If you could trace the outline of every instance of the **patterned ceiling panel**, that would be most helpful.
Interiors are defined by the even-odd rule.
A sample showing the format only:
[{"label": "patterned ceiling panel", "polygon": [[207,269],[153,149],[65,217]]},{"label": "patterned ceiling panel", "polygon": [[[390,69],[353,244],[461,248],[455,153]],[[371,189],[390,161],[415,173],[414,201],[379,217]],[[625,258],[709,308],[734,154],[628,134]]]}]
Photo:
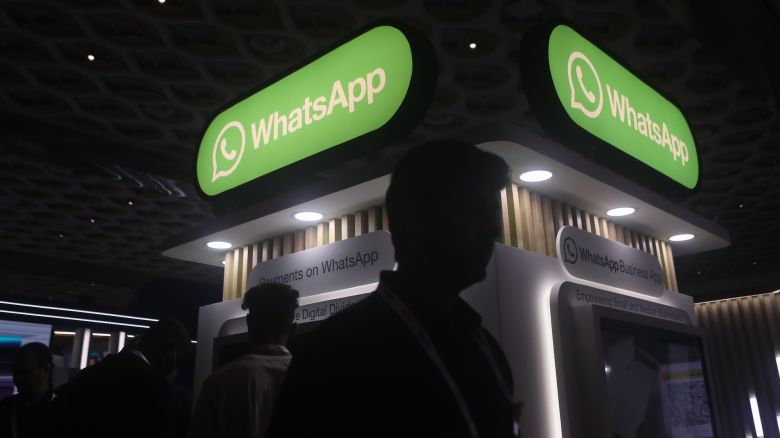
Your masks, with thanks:
[{"label": "patterned ceiling panel", "polygon": [[[128,0],[116,3],[93,0],[46,1],[28,0],[0,3],[0,101],[6,125],[0,140],[0,237],[4,241],[0,294],[28,293],[46,300],[74,302],[74,296],[94,296],[99,305],[122,308],[129,302],[139,283],[127,281],[127,276],[181,278],[220,285],[220,270],[167,259],[159,255],[164,239],[212,219],[210,207],[199,199],[191,185],[193,161],[202,129],[216,109],[377,17],[393,17],[423,30],[437,47],[440,71],[434,102],[417,130],[404,142],[375,156],[344,164],[343,169],[399,152],[416,142],[482,122],[510,120],[539,130],[523,96],[518,54],[521,38],[530,28],[548,18],[563,17],[574,23],[686,111],[700,148],[703,182],[697,194],[676,201],[730,229],[734,243],[731,248],[677,259],[680,287],[706,297],[730,279],[740,278],[728,293],[740,294],[753,279],[762,279],[754,287],[780,287],[780,262],[772,253],[779,244],[780,188],[780,119],[775,100],[724,63],[724,54],[701,42],[688,12],[676,2],[597,0],[584,1],[386,0],[319,1],[193,0]],[[113,283],[104,279],[100,293],[91,286],[62,288],[56,261],[122,270]],[[33,272],[16,270],[8,259],[19,255],[53,261]],[[95,281],[85,278],[69,280],[89,285]],[[339,169],[321,172],[323,177],[338,174]]]}]

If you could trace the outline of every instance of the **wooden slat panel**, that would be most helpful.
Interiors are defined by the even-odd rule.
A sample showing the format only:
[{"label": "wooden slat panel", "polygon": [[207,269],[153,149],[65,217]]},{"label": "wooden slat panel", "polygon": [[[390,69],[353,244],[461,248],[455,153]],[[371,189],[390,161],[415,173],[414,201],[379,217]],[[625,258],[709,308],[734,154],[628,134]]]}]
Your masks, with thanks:
[{"label": "wooden slat panel", "polygon": [[281,236],[278,236],[272,239],[272,248],[271,259],[275,259],[280,257],[282,254],[282,240]]},{"label": "wooden slat panel", "polygon": [[251,245],[252,249],[251,251],[252,255],[252,260],[251,269],[255,269],[254,268],[257,264],[261,262],[260,246],[262,246],[260,244],[256,243]]},{"label": "wooden slat panel", "polygon": [[282,256],[292,254],[293,250],[293,235],[291,234],[285,234],[282,239]]},{"label": "wooden slat panel", "polygon": [[308,249],[313,248],[317,246],[317,230],[315,226],[305,228],[305,248]]},{"label": "wooden slat panel", "polygon": [[233,254],[232,251],[226,251],[224,255],[225,256],[224,261],[225,261],[223,269],[223,302],[231,299],[230,293],[231,289],[230,286],[231,270]]},{"label": "wooden slat panel", "polygon": [[520,187],[513,183],[511,189],[511,204],[512,212],[511,216],[513,217],[512,225],[516,239],[515,246],[519,248],[528,249],[529,245],[529,233],[528,229],[529,221],[526,208],[530,208],[530,197],[528,191]]},{"label": "wooden slat panel", "polygon": [[230,277],[229,295],[231,299],[239,297],[240,285],[240,275],[241,253],[240,248],[237,248],[230,251],[233,255],[232,263],[230,265],[231,274]]},{"label": "wooden slat panel", "polygon": [[563,203],[562,206],[563,217],[564,221],[564,225],[569,226],[576,226],[576,221],[572,213],[572,207],[567,204]]},{"label": "wooden slat panel", "polygon": [[613,222],[609,221],[605,219],[605,222],[607,226],[607,232],[609,236],[609,238],[615,241],[622,243],[622,242],[619,238],[616,229],[616,224]]},{"label": "wooden slat panel", "polygon": [[604,237],[601,227],[600,217],[596,215],[591,215],[592,226],[593,234],[598,235],[596,236]]},{"label": "wooden slat panel", "polygon": [[559,202],[552,199],[552,205],[554,225],[554,234],[557,236],[558,231],[565,225],[564,220],[563,205]]},{"label": "wooden slat panel", "polygon": [[648,239],[650,244],[649,251],[650,253],[655,255],[658,260],[663,272],[664,276],[664,287],[671,290],[671,285],[670,276],[668,270],[666,257],[660,249],[658,240],[654,239]]},{"label": "wooden slat panel", "polygon": [[293,241],[293,252],[297,252],[305,250],[305,230],[298,230],[294,232]]},{"label": "wooden slat panel", "polygon": [[501,242],[507,245],[516,246],[516,235],[513,239],[512,232],[512,226],[510,226],[513,218],[510,217],[510,206],[511,200],[508,198],[511,191],[511,183],[506,187],[502,188],[500,192],[500,197],[502,217],[502,233],[500,237]]},{"label": "wooden slat panel", "polygon": [[549,198],[543,197],[541,198],[542,216],[542,220],[545,240],[546,254],[549,256],[557,257],[555,247],[555,226],[551,202]]},{"label": "wooden slat panel", "polygon": [[389,231],[389,221],[387,217],[387,210],[386,205],[383,204],[381,207],[381,213],[382,211],[381,220],[381,229],[387,231]]},{"label": "wooden slat panel", "polygon": [[615,230],[616,240],[624,244],[626,244],[626,240],[623,227],[619,224],[615,224],[614,226]]},{"label": "wooden slat panel", "polygon": [[532,251],[542,254],[547,254],[541,210],[541,200],[539,194],[530,192],[531,218],[532,223],[529,229],[532,230],[531,241]]},{"label": "wooden slat panel", "polygon": [[341,217],[341,239],[347,239],[355,236],[355,222],[354,215],[348,214]]},{"label": "wooden slat panel", "polygon": [[678,288],[674,259],[671,245],[666,242],[660,241],[663,249],[666,255],[667,265],[668,270],[669,270],[671,286],[671,290],[675,291],[679,291]]},{"label": "wooden slat panel", "polygon": [[[766,333],[770,330],[766,327],[764,313],[764,296],[759,296],[748,297],[746,304],[746,323],[750,338],[746,340],[751,354],[751,363],[756,380],[756,398],[764,402],[759,404],[760,414],[763,424],[774,425],[771,420],[777,421],[774,410],[769,411],[776,401],[772,389],[773,384],[778,378],[777,370],[769,376],[769,368],[761,365],[765,358],[776,356]],[[769,431],[765,431],[765,437],[775,435],[770,432],[775,428],[768,426]]]},{"label": "wooden slat panel", "polygon": [[340,219],[336,218],[328,221],[328,243],[333,243],[341,240],[341,226]]},{"label": "wooden slat panel", "polygon": [[609,227],[613,224],[605,218],[599,218],[601,226],[601,230],[603,237],[608,239],[615,240],[614,227]]},{"label": "wooden slat panel", "polygon": [[367,212],[368,222],[367,230],[369,233],[381,229],[381,212],[379,208],[375,207],[370,207]]},{"label": "wooden slat panel", "polygon": [[725,326],[723,318],[724,307],[721,302],[701,305],[697,305],[697,308],[702,308],[706,317],[701,321],[707,336],[710,359],[710,368],[714,370],[711,380],[720,382],[713,387],[716,396],[718,413],[723,421],[721,425],[725,428],[722,436],[738,436],[734,434],[739,428],[740,417],[736,404],[728,401],[738,400],[739,396],[735,380],[730,377],[735,374],[732,369],[732,363],[730,356],[730,350],[724,330]]},{"label": "wooden slat panel", "polygon": [[320,246],[325,245],[328,241],[328,223],[321,223],[317,225],[316,242],[316,246]]},{"label": "wooden slat panel", "polygon": [[362,210],[354,213],[355,221],[355,236],[359,236],[368,233],[368,216],[366,210]]},{"label": "wooden slat panel", "polygon": [[590,233],[595,234],[593,216],[590,212],[587,212],[583,210],[583,222],[585,223],[585,227],[586,231]]},{"label": "wooden slat panel", "polygon": [[247,287],[247,282],[248,278],[251,268],[252,264],[251,255],[251,246],[245,246],[241,248],[241,260],[239,276],[239,281],[240,285],[238,290],[239,292],[238,297],[243,296],[246,291]]}]

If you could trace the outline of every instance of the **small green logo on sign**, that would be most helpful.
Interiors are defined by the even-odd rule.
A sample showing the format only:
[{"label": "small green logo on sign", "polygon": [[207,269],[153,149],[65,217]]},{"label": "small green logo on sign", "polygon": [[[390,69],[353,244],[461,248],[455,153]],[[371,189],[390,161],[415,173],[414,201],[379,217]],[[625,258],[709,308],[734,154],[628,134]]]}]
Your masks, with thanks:
[{"label": "small green logo on sign", "polygon": [[393,117],[403,102],[410,85],[413,65],[410,44],[403,32],[393,26],[378,26],[351,40],[289,75],[230,107],[215,117],[204,134],[197,157],[197,178],[202,191],[209,196],[214,196],[296,162],[380,128]]},{"label": "small green logo on sign", "polygon": [[548,53],[549,67],[555,91],[567,115],[579,126],[604,141],[630,155],[689,189],[696,187],[699,176],[699,163],[693,136],[685,118],[678,108],[568,26],[558,25],[552,31],[549,38]]}]

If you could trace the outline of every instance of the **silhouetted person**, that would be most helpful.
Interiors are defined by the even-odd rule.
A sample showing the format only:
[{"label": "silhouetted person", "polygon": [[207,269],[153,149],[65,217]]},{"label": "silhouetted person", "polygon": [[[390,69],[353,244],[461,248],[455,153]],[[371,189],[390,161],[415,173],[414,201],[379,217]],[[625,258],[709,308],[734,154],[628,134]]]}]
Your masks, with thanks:
[{"label": "silhouetted person", "polygon": [[56,390],[55,406],[57,410],[58,424],[65,436],[72,437],[100,436],[121,437],[180,437],[186,434],[187,416],[166,377],[172,374],[187,356],[191,349],[190,337],[185,327],[178,320],[164,319],[153,324],[134,347],[124,347],[120,353],[109,355],[94,365],[82,370],[66,384]]},{"label": "silhouetted person", "polygon": [[315,436],[361,437],[508,437],[514,434],[514,415],[511,399],[511,372],[499,345],[481,325],[481,317],[458,296],[465,287],[482,280],[500,230],[500,190],[508,181],[509,167],[498,157],[458,141],[434,141],[412,149],[397,165],[385,198],[398,271],[382,272],[378,289],[359,303],[331,317],[309,335],[301,337],[277,403],[268,436],[273,438]]},{"label": "silhouetted person", "polygon": [[292,357],[286,346],[295,329],[293,319],[299,293],[286,284],[268,283],[253,288],[245,293],[242,309],[248,309],[247,326],[253,348],[251,352],[233,361],[219,369],[206,380],[201,391],[191,424],[190,438],[262,438],[268,425],[273,406]]},{"label": "silhouetted person", "polygon": [[25,438],[49,437],[51,432],[48,428],[50,421],[52,394],[51,382],[53,365],[52,356],[47,346],[41,343],[36,342],[24,345],[17,350],[12,363],[13,381],[19,393],[4,399],[0,404],[0,437]]}]

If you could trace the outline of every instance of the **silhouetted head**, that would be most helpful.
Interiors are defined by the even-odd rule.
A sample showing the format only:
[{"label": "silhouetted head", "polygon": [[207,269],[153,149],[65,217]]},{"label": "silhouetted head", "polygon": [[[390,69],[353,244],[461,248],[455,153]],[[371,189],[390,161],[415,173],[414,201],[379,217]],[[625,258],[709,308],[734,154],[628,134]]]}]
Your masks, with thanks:
[{"label": "silhouetted head", "polygon": [[491,257],[495,240],[500,235],[501,225],[499,191],[509,182],[509,168],[503,160],[494,154],[485,152],[470,144],[454,140],[439,140],[426,143],[412,149],[400,161],[394,170],[386,196],[387,213],[399,271],[404,271],[420,278],[434,278],[447,291],[458,291],[484,278],[486,265]]},{"label": "silhouetted head", "polygon": [[167,375],[171,373],[180,366],[191,351],[191,339],[187,329],[180,321],[173,319],[161,319],[152,325],[142,337],[136,348],[143,353],[153,367],[165,375]]},{"label": "silhouetted head", "polygon": [[48,347],[42,343],[34,342],[25,345],[19,348],[16,353],[13,360],[13,377],[14,385],[18,388],[19,396],[30,401],[37,401],[51,390],[51,378],[53,366],[52,356]]},{"label": "silhouetted head", "polygon": [[287,285],[278,283],[265,283],[250,289],[245,293],[242,305],[242,309],[248,310],[247,323],[249,333],[254,343],[269,343],[286,345],[294,329],[293,321],[295,310],[298,306],[299,292]]}]

